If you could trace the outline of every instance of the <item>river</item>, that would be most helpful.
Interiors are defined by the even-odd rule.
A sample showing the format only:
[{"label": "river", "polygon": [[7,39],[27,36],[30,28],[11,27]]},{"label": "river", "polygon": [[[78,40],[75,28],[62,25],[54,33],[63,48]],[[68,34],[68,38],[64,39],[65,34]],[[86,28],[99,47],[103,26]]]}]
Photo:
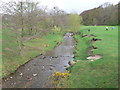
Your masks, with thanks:
[{"label": "river", "polygon": [[44,55],[41,55],[30,61],[24,65],[19,68],[15,73],[11,75],[6,79],[2,81],[2,87],[5,88],[38,88],[49,87],[53,87],[47,82],[49,82],[48,77],[49,76],[51,76],[53,74],[54,70],[62,72],[65,72],[67,66],[68,68],[69,66],[68,61],[70,61],[74,59],[73,56],[74,56],[73,53],[75,44],[75,40],[74,39],[72,35],[71,37],[71,33],[66,33],[64,37],[64,38],[63,42],[51,51],[50,51]]}]

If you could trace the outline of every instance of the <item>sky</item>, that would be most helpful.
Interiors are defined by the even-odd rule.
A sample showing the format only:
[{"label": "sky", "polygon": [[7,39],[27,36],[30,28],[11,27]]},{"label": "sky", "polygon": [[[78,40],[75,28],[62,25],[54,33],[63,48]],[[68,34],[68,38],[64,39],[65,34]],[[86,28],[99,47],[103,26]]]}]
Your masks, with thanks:
[{"label": "sky", "polygon": [[50,8],[52,8],[54,6],[58,6],[59,8],[64,10],[68,12],[68,13],[73,12],[80,13],[84,11],[85,10],[87,10],[97,7],[106,2],[110,2],[114,4],[117,4],[120,0],[37,0],[42,2],[41,3],[41,4],[46,5]]},{"label": "sky", "polygon": [[[116,4],[120,1],[120,0],[33,0],[31,1],[36,1],[40,2],[41,5],[46,6],[51,9],[52,7],[57,6],[59,7],[57,8],[59,8],[67,12],[68,13],[72,13],[70,12],[74,13],[78,13],[79,14],[85,10],[88,10],[99,6],[106,2],[109,2],[115,5]],[[1,1],[5,1],[6,2],[11,0],[0,0]]]}]

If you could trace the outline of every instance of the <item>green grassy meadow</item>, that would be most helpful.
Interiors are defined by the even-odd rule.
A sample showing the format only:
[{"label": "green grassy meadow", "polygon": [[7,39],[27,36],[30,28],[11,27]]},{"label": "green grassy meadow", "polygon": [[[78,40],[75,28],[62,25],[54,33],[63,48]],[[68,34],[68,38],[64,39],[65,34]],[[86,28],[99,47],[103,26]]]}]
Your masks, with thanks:
[{"label": "green grassy meadow", "polygon": [[2,51],[2,77],[4,77],[10,74],[11,73],[12,73],[21,65],[25,63],[31,59],[32,59],[37,56],[41,54],[42,53],[44,53],[53,49],[57,44],[57,43],[62,41],[63,39],[64,32],[54,32],[54,35],[51,31],[51,33],[47,33],[41,37],[41,36],[26,42],[23,44],[25,45],[24,56],[20,56],[19,51],[18,45],[15,33],[13,33],[13,31],[9,29],[5,29],[3,30],[2,31],[3,35],[2,40],[3,44]]},{"label": "green grassy meadow", "polygon": [[63,85],[63,87],[76,88],[118,88],[118,26],[114,26],[115,28],[113,31],[111,28],[112,26],[109,26],[109,30],[107,31],[105,30],[105,26],[82,26],[81,30],[79,31],[82,32],[85,36],[85,34],[89,34],[88,33],[87,29],[88,31],[89,27],[91,31],[90,34],[92,34],[96,36],[98,36],[94,38],[101,39],[103,40],[99,41],[98,41],[93,44],[94,46],[98,48],[99,49],[94,49],[94,54],[100,54],[104,56],[100,59],[94,61],[90,61],[85,58],[88,56],[86,52],[87,52],[87,49],[90,45],[90,38],[88,38],[89,36],[83,38],[79,35],[75,35],[75,38],[78,40],[75,52],[75,60],[82,60],[78,62],[77,61],[76,65],[71,68],[70,67],[71,72],[71,76],[70,77]]}]

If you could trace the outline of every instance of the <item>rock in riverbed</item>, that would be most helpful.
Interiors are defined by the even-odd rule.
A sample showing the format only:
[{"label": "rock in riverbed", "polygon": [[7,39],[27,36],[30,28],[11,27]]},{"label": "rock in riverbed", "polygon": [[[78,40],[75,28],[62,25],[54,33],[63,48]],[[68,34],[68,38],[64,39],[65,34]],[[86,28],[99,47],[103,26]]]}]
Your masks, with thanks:
[{"label": "rock in riverbed", "polygon": [[12,79],[14,77],[9,77]]},{"label": "rock in riverbed", "polygon": [[75,66],[76,62],[72,60],[72,61],[69,62],[69,65],[73,66],[74,64]]},{"label": "rock in riverbed", "polygon": [[20,73],[20,76],[24,75],[22,74],[24,73]]},{"label": "rock in riverbed", "polygon": [[67,65],[64,65],[64,67],[67,67]]},{"label": "rock in riverbed", "polygon": [[37,74],[33,74],[34,77],[38,75]]},{"label": "rock in riverbed", "polygon": [[54,68],[52,67],[48,68],[51,70]]}]

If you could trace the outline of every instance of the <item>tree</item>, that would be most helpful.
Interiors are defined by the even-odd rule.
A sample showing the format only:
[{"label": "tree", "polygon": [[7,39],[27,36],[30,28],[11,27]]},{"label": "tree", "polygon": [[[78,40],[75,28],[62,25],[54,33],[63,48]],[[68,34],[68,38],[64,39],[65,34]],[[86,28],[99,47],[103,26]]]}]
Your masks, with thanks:
[{"label": "tree", "polygon": [[78,32],[76,31],[80,30],[81,23],[82,21],[82,17],[77,14],[71,14],[68,16],[69,20],[70,25],[69,23],[70,31],[74,32]]},{"label": "tree", "polygon": [[83,20],[83,24],[86,25],[117,25],[118,23],[118,9],[119,11],[118,5],[113,5],[107,2],[108,3],[103,3],[105,4],[101,5],[97,8],[92,9],[90,10],[84,11],[84,12],[80,14],[82,16]]},{"label": "tree", "polygon": [[3,8],[2,8],[4,19],[9,26],[9,28],[10,26],[12,30],[13,28],[14,32],[12,33],[16,33],[16,38],[17,38],[20,51],[20,55],[23,56],[24,54],[24,48],[25,34],[28,27],[29,33],[30,34],[32,34],[33,29],[39,26],[38,24],[39,18],[38,20],[39,16],[38,17],[39,13],[37,6],[37,3],[25,1],[24,2],[20,1],[22,2],[17,1],[19,2],[13,2],[3,3]]},{"label": "tree", "polygon": [[68,24],[68,16],[66,12],[62,10],[57,7],[55,7],[51,10],[50,15],[52,16],[53,22],[53,26],[56,26],[61,28],[62,29],[67,28]]},{"label": "tree", "polygon": [[[16,36],[18,40],[18,43],[20,51],[20,55],[23,56],[24,50],[23,39],[24,35],[23,37],[24,33],[23,34],[24,30],[24,3],[22,2],[7,2],[9,3],[4,3],[3,12],[5,12],[3,13],[7,15],[5,16],[6,15],[4,15],[6,20],[6,21],[10,21],[8,23],[12,28],[10,29],[14,29],[15,32],[12,32],[18,34]],[[6,17],[7,16],[11,16],[11,18],[7,17],[6,19]]]}]

